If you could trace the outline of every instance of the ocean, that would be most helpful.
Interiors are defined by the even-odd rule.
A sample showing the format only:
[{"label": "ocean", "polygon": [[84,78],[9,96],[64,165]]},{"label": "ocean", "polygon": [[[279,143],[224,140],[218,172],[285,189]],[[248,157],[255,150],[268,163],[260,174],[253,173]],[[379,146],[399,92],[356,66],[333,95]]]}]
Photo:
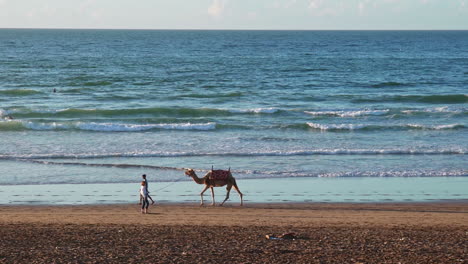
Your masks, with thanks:
[{"label": "ocean", "polygon": [[[0,29],[0,204],[59,203],[64,204],[134,202],[141,174],[146,173],[151,184],[151,190],[160,201],[198,201],[202,186],[196,186],[183,172],[183,168],[193,168],[201,176],[211,169],[230,169],[249,202],[305,201],[334,202],[457,200],[468,199],[468,162],[468,31],[276,31],[104,30]],[[217,191],[219,201],[224,194],[224,188]],[[238,199],[234,190],[230,201]]]}]

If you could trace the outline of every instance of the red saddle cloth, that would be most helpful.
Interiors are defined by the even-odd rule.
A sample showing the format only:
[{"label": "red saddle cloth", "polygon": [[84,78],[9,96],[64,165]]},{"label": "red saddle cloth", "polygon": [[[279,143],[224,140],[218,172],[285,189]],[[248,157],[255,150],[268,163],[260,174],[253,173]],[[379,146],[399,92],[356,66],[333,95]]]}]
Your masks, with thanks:
[{"label": "red saddle cloth", "polygon": [[227,180],[229,176],[230,172],[231,171],[221,170],[212,170],[211,173],[210,179],[217,180]]}]

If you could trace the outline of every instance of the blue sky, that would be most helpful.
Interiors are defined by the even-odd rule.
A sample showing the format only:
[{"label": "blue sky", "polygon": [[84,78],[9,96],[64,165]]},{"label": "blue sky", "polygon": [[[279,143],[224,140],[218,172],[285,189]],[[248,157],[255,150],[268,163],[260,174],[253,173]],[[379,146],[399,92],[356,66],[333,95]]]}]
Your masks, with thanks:
[{"label": "blue sky", "polygon": [[468,0],[0,0],[0,28],[110,28],[139,29],[308,29],[312,30],[331,29],[468,29]]}]

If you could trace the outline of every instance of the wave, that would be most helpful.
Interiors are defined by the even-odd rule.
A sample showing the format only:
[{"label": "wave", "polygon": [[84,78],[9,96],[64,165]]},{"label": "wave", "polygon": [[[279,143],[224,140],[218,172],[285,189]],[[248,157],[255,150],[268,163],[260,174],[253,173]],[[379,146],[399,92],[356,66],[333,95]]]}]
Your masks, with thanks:
[{"label": "wave", "polygon": [[121,164],[123,163],[118,164],[110,163],[112,164],[104,163],[94,163],[72,162],[59,162],[49,161],[30,159],[31,160],[25,159],[27,160],[20,160],[22,161],[41,164],[48,165],[66,165],[79,166],[100,167],[122,168],[142,168],[149,169],[170,170],[185,170],[186,168],[171,167],[165,166],[148,165],[130,164]]},{"label": "wave", "polygon": [[251,178],[288,178],[306,177],[329,178],[345,178],[364,177],[368,178],[395,177],[457,177],[468,176],[468,170],[459,169],[439,170],[413,169],[415,170],[390,170],[368,171],[363,171],[359,170],[351,171],[327,172],[294,171],[271,171],[259,172],[255,171],[251,172],[247,172],[247,174],[259,174],[259,175]]},{"label": "wave", "polygon": [[383,82],[381,83],[376,84],[370,86],[372,87],[375,88],[392,87],[405,86],[410,86],[410,84],[403,83],[397,82]]},{"label": "wave", "polygon": [[418,109],[400,109],[396,108],[392,109],[382,109],[378,110],[374,109],[366,109],[344,110],[333,110],[311,111],[304,111],[304,113],[310,115],[318,117],[341,117],[350,118],[368,116],[385,116],[392,115],[393,117],[409,115],[442,114],[458,115],[463,114],[467,114],[468,110],[464,107],[460,108],[453,108],[445,106],[441,107]]},{"label": "wave", "polygon": [[120,101],[128,101],[138,99],[142,99],[138,96],[124,95],[113,94],[113,95],[105,95],[96,96],[95,95],[94,100],[99,101],[107,101],[111,102]]},{"label": "wave", "polygon": [[212,130],[216,129],[216,123],[203,123],[199,124],[187,123],[160,124],[147,124],[143,125],[133,124],[94,123],[79,123],[75,126],[82,130],[94,131],[105,132],[125,132],[142,131],[155,129],[178,130]]},{"label": "wave", "polygon": [[86,78],[81,79],[83,80],[82,82],[78,81],[80,80],[78,77],[76,80],[71,82],[67,83],[68,86],[73,87],[96,87],[109,86],[115,83],[111,81],[89,81],[91,80],[86,81]]},{"label": "wave", "polygon": [[277,112],[280,111],[279,109],[271,107],[272,108],[261,108],[243,109],[235,109],[227,110],[231,113],[250,113],[261,114],[263,113],[268,114],[272,114]]},{"label": "wave", "polygon": [[333,111],[304,111],[304,113],[315,116],[328,116],[349,117],[366,116],[373,115],[377,116],[389,114],[390,110],[389,109],[386,109],[382,110],[353,110],[347,111],[343,110]]},{"label": "wave", "polygon": [[85,88],[81,87],[79,88],[75,88],[59,90],[58,91],[63,94],[82,94],[89,93],[95,91],[91,88]]},{"label": "wave", "polygon": [[375,97],[361,98],[352,100],[352,102],[357,103],[367,103],[371,102],[375,103],[382,102],[414,102],[418,103],[441,104],[453,104],[468,103],[468,95],[462,94],[450,94],[448,95],[407,95],[387,96]]},{"label": "wave", "polygon": [[315,72],[320,72],[329,71],[328,69],[324,68],[289,68],[281,70],[281,72],[289,73],[289,72],[293,73],[298,72],[302,73]]},{"label": "wave", "polygon": [[[250,178],[254,179],[265,178],[287,178],[308,177],[329,178],[352,177],[453,177],[468,176],[468,170],[459,169],[441,170],[413,169],[414,170],[389,170],[367,171],[362,171],[358,170],[352,171],[326,172],[318,172],[302,171],[298,170],[294,171],[270,171],[248,170],[237,170],[233,169],[232,172],[236,174],[237,177],[246,179]],[[128,168],[182,171],[188,169],[181,167],[177,167],[150,165],[131,164],[123,163],[96,163],[74,162],[61,162],[38,160],[19,160],[21,161],[47,165],[74,166],[99,167],[130,169]],[[208,172],[210,169],[199,169],[195,168],[194,170],[198,172]],[[114,179],[111,183],[115,183]]]},{"label": "wave", "polygon": [[15,96],[29,96],[43,93],[41,92],[36,90],[28,89],[12,89],[8,90],[0,90],[0,95]]},{"label": "wave", "polygon": [[461,124],[432,125],[410,124],[381,125],[359,124],[323,124],[308,122],[307,124],[310,128],[325,131],[342,131],[365,130],[375,130],[408,129],[434,130],[436,130],[462,129],[467,127]]},{"label": "wave", "polygon": [[78,108],[56,109],[36,109],[20,108],[4,110],[20,118],[56,117],[63,118],[104,117],[108,118],[117,117],[141,116],[148,115],[152,117],[199,117],[222,116],[230,116],[234,114],[271,114],[280,111],[278,108],[263,108],[241,109],[206,108],[183,108],[161,107],[155,107],[153,108],[134,108],[112,109],[88,109]]},{"label": "wave", "polygon": [[8,121],[0,121],[0,131],[21,131],[26,129],[22,122],[15,121],[11,120],[6,120]]},{"label": "wave", "polygon": [[445,106],[441,107],[418,109],[401,109],[397,108],[387,109],[363,109],[341,110],[331,110],[309,111],[304,111],[305,114],[310,115],[316,117],[339,117],[350,118],[372,116],[387,116],[392,119],[395,118],[410,116],[426,116],[442,115],[447,116],[464,115],[468,114],[468,109],[464,107],[457,108]]},{"label": "wave", "polygon": [[[406,115],[438,114],[450,114],[454,115],[467,114],[467,109],[463,107],[451,107],[445,106],[441,107],[420,109],[364,109],[326,110],[306,111],[299,109],[283,109],[274,107],[237,109],[233,108],[182,108],[164,107],[142,108],[104,109],[68,108],[66,109],[28,108],[18,108],[0,109],[0,116],[12,115],[17,119],[42,118],[51,119],[59,118],[82,119],[94,119],[103,117],[108,119],[125,117],[126,120],[133,117],[138,119],[145,118],[159,119],[160,118],[187,118],[202,117],[206,118],[239,115],[263,115],[267,115],[280,113],[285,114],[291,114],[302,113],[318,117],[341,117],[350,118],[368,116],[382,116],[393,115],[397,116]],[[131,99],[131,97],[122,97],[121,100],[126,100]]]},{"label": "wave", "polygon": [[442,107],[431,108],[421,109],[415,109],[401,110],[401,113],[413,115],[411,114],[421,114],[432,113],[430,114],[439,113],[460,114],[466,114],[468,113],[468,109],[466,108],[457,108],[459,109],[450,108],[446,106]]},{"label": "wave", "polygon": [[269,156],[303,156],[326,155],[467,155],[468,149],[457,148],[435,149],[413,149],[409,148],[381,149],[352,149],[338,148],[336,149],[321,149],[272,151],[232,152],[133,152],[111,153],[80,153],[56,154],[52,153],[38,154],[0,154],[0,159],[18,159],[22,160],[47,159],[95,159],[118,158],[135,158],[158,157],[246,157]]},{"label": "wave", "polygon": [[223,93],[209,94],[187,94],[176,96],[176,98],[182,98],[186,97],[191,98],[226,98],[237,97],[241,97],[243,94],[240,92],[229,92],[231,93],[227,93],[221,94]]},{"label": "wave", "polygon": [[147,123],[143,124],[139,123],[97,122],[70,121],[54,122],[48,122],[26,121],[15,119],[17,120],[8,120],[0,121],[0,131],[20,131],[31,130],[35,131],[60,130],[72,130],[102,132],[135,132],[157,130],[194,130],[199,131],[240,129],[245,130],[274,129],[288,129],[307,130],[314,129],[322,131],[363,131],[386,130],[447,130],[464,129],[467,127],[462,124],[444,124],[436,125],[410,124],[376,125],[378,124],[323,124],[310,122],[293,124],[269,125],[260,126],[249,124],[218,124],[215,122],[206,122],[194,123],[190,121],[183,122],[181,119],[164,119],[170,122],[165,122],[159,119],[160,123]]},{"label": "wave", "polygon": [[15,120],[11,121],[6,121],[0,122],[0,131],[11,131],[34,130],[38,131],[55,130],[77,130],[101,132],[134,132],[158,129],[171,130],[212,130],[216,129],[216,123],[211,122],[209,123],[171,123],[149,124],[127,124],[111,123],[79,122],[59,123],[57,122],[43,123],[27,121],[18,121]]},{"label": "wave", "polygon": [[334,177],[332,178],[341,177],[447,177],[468,176],[468,170],[427,170],[421,169],[419,170],[407,170],[369,171],[360,171],[344,172],[322,173],[317,175],[317,177]]}]

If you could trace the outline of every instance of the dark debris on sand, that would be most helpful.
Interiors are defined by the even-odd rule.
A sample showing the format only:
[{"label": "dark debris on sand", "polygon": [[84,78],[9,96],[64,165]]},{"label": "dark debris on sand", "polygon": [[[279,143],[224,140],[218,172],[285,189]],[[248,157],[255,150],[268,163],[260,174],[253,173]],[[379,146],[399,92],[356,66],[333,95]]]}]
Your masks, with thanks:
[{"label": "dark debris on sand", "polygon": [[[27,224],[0,224],[0,263],[467,263],[468,257],[467,232],[461,228],[431,227],[418,228],[412,227],[397,228],[393,227],[312,227],[295,227],[290,230],[270,227],[175,226],[139,225],[93,225],[53,224],[49,225]],[[284,232],[294,232],[299,237],[294,240],[267,240],[264,235]]]}]

